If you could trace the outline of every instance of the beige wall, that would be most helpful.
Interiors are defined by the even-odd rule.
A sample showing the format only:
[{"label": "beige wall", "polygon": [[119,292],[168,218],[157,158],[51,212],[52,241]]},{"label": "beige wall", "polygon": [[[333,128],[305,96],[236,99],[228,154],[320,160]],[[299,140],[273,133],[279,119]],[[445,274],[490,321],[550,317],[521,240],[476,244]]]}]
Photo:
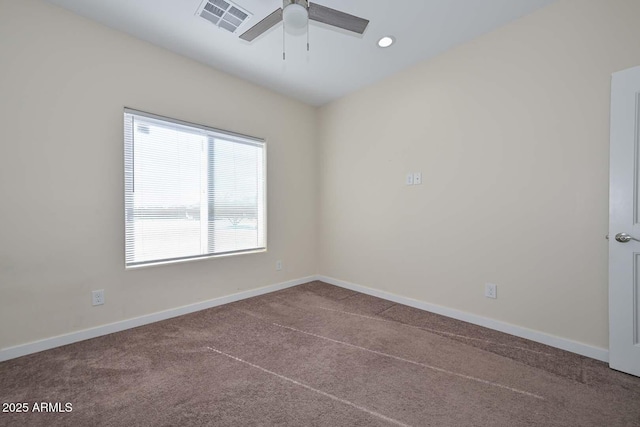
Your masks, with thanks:
[{"label": "beige wall", "polygon": [[[355,94],[317,110],[114,31],[37,0],[0,1],[0,259],[0,349],[317,273],[605,348],[608,324],[607,299],[608,124],[610,73],[640,64],[640,1],[565,0]],[[122,112],[124,106],[269,139],[269,253],[124,271]],[[423,172],[423,186],[405,187],[404,175],[412,170]],[[106,305],[95,308],[90,306],[90,290],[105,289]],[[498,300],[483,297],[484,282],[498,283]],[[273,271],[277,258],[285,262],[284,272]]]},{"label": "beige wall", "polygon": [[[608,348],[607,261],[609,113],[610,73],[640,64],[640,3],[636,0],[572,0],[560,2],[357,93],[324,107],[321,111],[321,159],[320,272],[324,275],[498,320],[599,347]],[[425,184],[413,187],[404,186],[405,172],[422,171]],[[498,300],[488,300],[483,295],[486,281],[498,284]]]},{"label": "beige wall", "polygon": [[[19,344],[302,277],[316,273],[316,196],[312,190],[316,185],[316,109],[307,106],[114,31],[43,2],[31,0],[0,0],[0,349]],[[123,166],[123,106],[268,139],[269,253],[233,257],[124,271]],[[106,305],[94,309],[90,304],[93,289],[105,289]],[[284,272],[275,272],[275,260],[284,260]]]}]

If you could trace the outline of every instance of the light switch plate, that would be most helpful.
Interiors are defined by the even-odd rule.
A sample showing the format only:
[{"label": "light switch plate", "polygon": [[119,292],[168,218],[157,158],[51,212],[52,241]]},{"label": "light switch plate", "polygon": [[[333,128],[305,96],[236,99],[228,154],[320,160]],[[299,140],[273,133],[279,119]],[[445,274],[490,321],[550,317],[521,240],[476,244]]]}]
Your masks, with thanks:
[{"label": "light switch plate", "polygon": [[406,175],[406,185],[414,185],[414,174],[412,173],[410,173]]},{"label": "light switch plate", "polygon": [[422,173],[420,172],[416,172],[413,176],[413,185],[421,185],[422,183]]}]

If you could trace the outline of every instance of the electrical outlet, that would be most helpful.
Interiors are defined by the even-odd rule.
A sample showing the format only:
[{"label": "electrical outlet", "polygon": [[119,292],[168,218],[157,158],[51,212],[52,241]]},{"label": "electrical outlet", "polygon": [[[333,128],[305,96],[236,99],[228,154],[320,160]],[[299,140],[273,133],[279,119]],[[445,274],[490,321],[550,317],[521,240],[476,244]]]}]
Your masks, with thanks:
[{"label": "electrical outlet", "polygon": [[276,261],[276,271],[281,271],[283,267],[283,264],[281,260],[277,260],[279,261]]},{"label": "electrical outlet", "polygon": [[104,290],[95,290],[97,291],[92,291],[92,305],[95,306],[102,305],[105,303],[104,294]]},{"label": "electrical outlet", "polygon": [[496,284],[486,283],[485,286],[485,297],[493,299],[497,299],[497,286]]}]

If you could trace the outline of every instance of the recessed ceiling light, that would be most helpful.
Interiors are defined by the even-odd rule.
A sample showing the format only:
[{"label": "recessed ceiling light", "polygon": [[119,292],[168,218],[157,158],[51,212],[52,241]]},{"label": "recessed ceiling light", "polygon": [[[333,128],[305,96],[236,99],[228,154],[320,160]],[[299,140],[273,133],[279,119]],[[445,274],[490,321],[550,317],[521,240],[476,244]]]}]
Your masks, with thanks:
[{"label": "recessed ceiling light", "polygon": [[382,48],[386,48],[389,47],[395,43],[395,38],[391,36],[383,36],[378,42],[378,46]]}]

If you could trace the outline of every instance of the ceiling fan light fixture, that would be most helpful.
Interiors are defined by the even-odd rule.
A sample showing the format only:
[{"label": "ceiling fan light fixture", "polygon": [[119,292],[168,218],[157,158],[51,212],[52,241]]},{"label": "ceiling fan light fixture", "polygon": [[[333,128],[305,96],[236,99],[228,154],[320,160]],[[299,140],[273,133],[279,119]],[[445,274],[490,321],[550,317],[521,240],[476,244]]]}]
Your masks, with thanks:
[{"label": "ceiling fan light fixture", "polygon": [[392,36],[383,36],[378,42],[378,46],[381,48],[387,48],[394,44],[396,39]]},{"label": "ceiling fan light fixture", "polygon": [[283,18],[285,26],[286,31],[293,34],[297,34],[304,33],[307,28],[309,16],[308,10],[303,6],[299,4],[291,4],[284,8],[283,14]]}]

